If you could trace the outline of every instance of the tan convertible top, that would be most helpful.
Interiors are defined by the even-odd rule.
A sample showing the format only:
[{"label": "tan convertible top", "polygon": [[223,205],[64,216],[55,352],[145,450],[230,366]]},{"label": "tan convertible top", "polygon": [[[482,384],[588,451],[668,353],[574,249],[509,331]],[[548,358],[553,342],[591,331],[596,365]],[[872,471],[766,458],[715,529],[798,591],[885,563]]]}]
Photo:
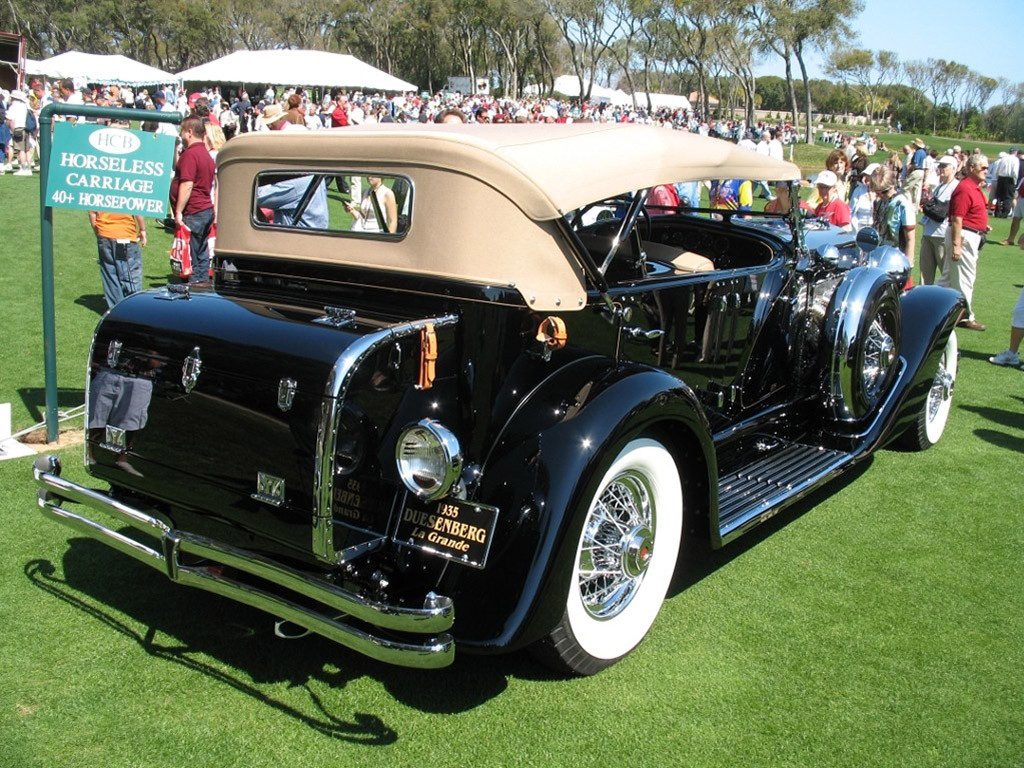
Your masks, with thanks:
[{"label": "tan convertible top", "polygon": [[[800,178],[799,169],[723,141],[663,128],[608,124],[472,125],[383,125],[315,131],[285,131],[243,135],[228,142],[219,153],[218,250],[281,259],[357,265],[516,288],[530,306],[540,311],[582,307],[586,298],[585,274],[556,220],[583,205],[642,188],[682,181],[735,178],[772,180]],[[414,189],[410,229],[403,239],[355,238],[319,231],[258,227],[253,221],[253,189],[258,173],[272,171],[376,173],[408,175]]]},{"label": "tan convertible top", "polygon": [[312,154],[363,163],[406,163],[461,172],[474,177],[503,193],[534,220],[552,220],[585,204],[629,191],[667,183],[712,179],[792,180],[801,178],[797,165],[776,161],[723,140],[652,126],[583,123],[579,124],[429,125],[384,124],[306,133],[295,131],[249,134],[223,147],[222,164],[244,155],[282,160],[308,158]]}]

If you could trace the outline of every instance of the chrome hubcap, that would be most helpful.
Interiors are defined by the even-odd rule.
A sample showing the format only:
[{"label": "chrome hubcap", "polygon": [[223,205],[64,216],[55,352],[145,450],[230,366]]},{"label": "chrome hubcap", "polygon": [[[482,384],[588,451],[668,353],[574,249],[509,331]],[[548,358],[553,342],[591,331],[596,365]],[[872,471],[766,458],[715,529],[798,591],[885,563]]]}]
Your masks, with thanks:
[{"label": "chrome hubcap", "polygon": [[640,526],[632,532],[625,544],[625,550],[622,557],[623,571],[629,578],[636,578],[642,575],[645,570],[653,552],[653,532],[645,526]]},{"label": "chrome hubcap", "polygon": [[877,318],[870,326],[865,344],[864,363],[862,370],[863,391],[871,401],[879,394],[884,383],[888,372],[896,359],[895,343],[892,337]]},{"label": "chrome hubcap", "polygon": [[585,525],[580,556],[578,585],[584,607],[592,617],[608,620],[622,612],[637,593],[647,571],[654,550],[655,516],[647,477],[633,471],[627,471],[617,476],[605,488],[591,510]]}]

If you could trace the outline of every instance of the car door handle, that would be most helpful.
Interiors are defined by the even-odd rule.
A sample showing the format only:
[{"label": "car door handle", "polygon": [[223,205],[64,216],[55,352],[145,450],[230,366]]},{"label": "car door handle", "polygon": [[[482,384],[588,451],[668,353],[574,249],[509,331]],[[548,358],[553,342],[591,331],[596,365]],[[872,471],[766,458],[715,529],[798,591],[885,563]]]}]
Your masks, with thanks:
[{"label": "car door handle", "polygon": [[625,326],[622,330],[628,338],[636,340],[654,340],[662,337],[665,332],[663,329],[650,329],[648,330],[633,326]]}]

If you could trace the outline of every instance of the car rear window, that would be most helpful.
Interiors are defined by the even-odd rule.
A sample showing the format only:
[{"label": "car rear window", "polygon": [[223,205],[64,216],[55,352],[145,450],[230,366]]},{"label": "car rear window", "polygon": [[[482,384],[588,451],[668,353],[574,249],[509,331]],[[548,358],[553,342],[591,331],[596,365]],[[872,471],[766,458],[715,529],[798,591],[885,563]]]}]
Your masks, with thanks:
[{"label": "car rear window", "polygon": [[252,220],[255,226],[338,233],[385,238],[402,238],[409,230],[413,205],[413,184],[407,177],[381,173],[376,175],[372,172],[301,172],[267,171],[256,175],[253,193]]}]

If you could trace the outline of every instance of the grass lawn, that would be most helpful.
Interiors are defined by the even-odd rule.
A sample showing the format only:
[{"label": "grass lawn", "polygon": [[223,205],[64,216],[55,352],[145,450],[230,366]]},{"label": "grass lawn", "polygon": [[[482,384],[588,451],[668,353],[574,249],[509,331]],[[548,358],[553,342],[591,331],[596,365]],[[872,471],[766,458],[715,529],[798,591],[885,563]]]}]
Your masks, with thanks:
[{"label": "grass lawn", "polygon": [[[1007,143],[985,142],[909,133],[880,133],[875,135],[880,146],[883,142],[891,151],[899,152],[903,158],[902,147],[917,138],[921,138],[929,149],[935,149],[941,156],[949,148],[958,145],[969,152],[977,147],[993,161],[999,152],[1008,150],[1012,145]],[[786,159],[792,159],[801,169],[805,177],[812,176],[824,168],[825,160],[834,147],[830,144],[816,143],[812,145],[804,144],[793,145],[792,158],[788,146],[786,150]],[[888,156],[887,152],[877,151],[871,158],[872,162],[884,162]],[[859,136],[861,130],[850,126],[847,131],[850,135]]]},{"label": "grass lawn", "polygon": [[[882,450],[867,465],[717,553],[695,541],[687,548],[676,586],[650,636],[630,658],[591,679],[556,679],[524,654],[490,658],[460,656],[450,669],[430,673],[389,668],[316,638],[287,642],[273,637],[271,617],[212,595],[173,585],[160,574],[43,518],[36,510],[29,459],[0,462],[0,735],[0,766],[15,768],[166,766],[586,766],[715,766],[1021,768],[1024,762],[1024,507],[1019,500],[1024,448],[1024,371],[996,368],[986,359],[1007,345],[1010,312],[1024,277],[1024,251],[992,245],[982,255],[975,310],[987,333],[959,332],[962,355],[955,402],[945,439],[925,454]],[[5,277],[0,286],[4,343],[0,345],[0,400],[13,402],[15,429],[41,420],[43,397],[37,180],[0,175],[0,226]],[[81,404],[89,338],[104,306],[92,234],[84,213],[55,212],[58,367],[62,409]],[[150,224],[153,237],[144,257],[147,284],[166,282],[170,239]],[[62,452],[68,478],[87,483],[79,448]],[[1007,220],[995,220],[994,240],[1007,236]]]}]

